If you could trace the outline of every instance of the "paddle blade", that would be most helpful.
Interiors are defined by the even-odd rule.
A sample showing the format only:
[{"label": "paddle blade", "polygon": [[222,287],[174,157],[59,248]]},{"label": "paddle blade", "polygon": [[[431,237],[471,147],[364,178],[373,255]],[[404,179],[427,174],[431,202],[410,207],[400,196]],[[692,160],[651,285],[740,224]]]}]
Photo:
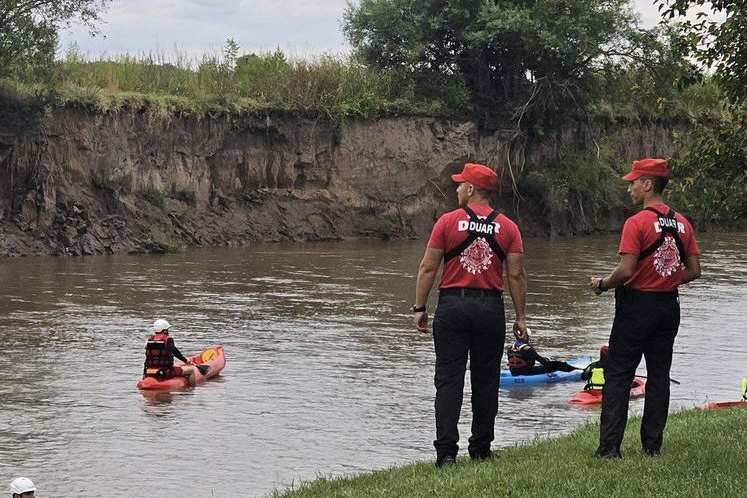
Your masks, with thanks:
[{"label": "paddle blade", "polygon": [[208,348],[210,349],[207,349],[201,353],[201,359],[203,363],[206,363],[218,357],[218,352],[217,350],[213,348]]}]

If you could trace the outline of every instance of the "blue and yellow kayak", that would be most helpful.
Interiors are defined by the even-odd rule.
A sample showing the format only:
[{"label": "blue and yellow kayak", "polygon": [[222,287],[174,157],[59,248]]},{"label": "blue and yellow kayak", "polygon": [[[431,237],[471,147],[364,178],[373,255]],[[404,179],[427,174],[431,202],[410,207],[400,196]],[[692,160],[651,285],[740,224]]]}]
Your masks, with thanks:
[{"label": "blue and yellow kayak", "polygon": [[[521,376],[523,375],[516,376],[512,375],[509,370],[502,370],[500,376],[500,387],[510,387],[527,386],[551,383],[574,381],[580,380],[582,370],[576,370],[572,372],[563,372],[559,371],[535,375]],[[566,361],[571,365],[583,368],[594,360],[590,357],[581,357]]]}]

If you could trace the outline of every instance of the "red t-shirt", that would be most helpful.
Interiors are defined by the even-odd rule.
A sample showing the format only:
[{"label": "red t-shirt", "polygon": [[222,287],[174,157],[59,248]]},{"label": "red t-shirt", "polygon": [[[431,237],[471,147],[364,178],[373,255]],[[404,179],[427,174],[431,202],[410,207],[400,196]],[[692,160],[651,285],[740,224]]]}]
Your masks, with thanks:
[{"label": "red t-shirt", "polygon": [[[665,237],[665,242],[652,254],[638,261],[635,271],[629,280],[625,283],[625,287],[641,291],[668,292],[675,290],[682,282],[682,260],[686,257],[700,254],[691,224],[680,214],[676,213],[675,218],[677,222],[679,237],[686,253],[680,258],[674,238],[669,234]],[[639,254],[648,247],[658,241],[661,232],[658,221],[658,215],[645,209],[627,219],[623,228],[619,250],[619,254]],[[669,212],[669,207],[661,202],[650,206],[665,215]]]},{"label": "red t-shirt", "polygon": [[[459,287],[503,291],[503,272],[501,260],[492,250],[486,241],[478,237],[472,244],[459,255],[445,263],[441,278],[439,289]],[[442,215],[434,226],[427,247],[441,249],[446,253],[463,242],[469,235],[468,228],[469,216],[465,210],[460,208]],[[495,229],[493,236],[505,254],[523,252],[522,238],[517,225],[503,214],[499,214],[493,222]],[[469,206],[479,218],[484,219],[492,212],[492,207],[474,204]]]}]

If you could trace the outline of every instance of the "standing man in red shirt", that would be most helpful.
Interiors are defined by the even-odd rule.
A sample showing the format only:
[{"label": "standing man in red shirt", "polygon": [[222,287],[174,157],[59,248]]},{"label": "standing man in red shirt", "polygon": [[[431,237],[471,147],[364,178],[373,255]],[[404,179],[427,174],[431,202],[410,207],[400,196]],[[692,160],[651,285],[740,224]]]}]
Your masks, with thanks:
[{"label": "standing man in red shirt", "polygon": [[528,340],[525,309],[527,287],[521,234],[513,221],[491,209],[488,196],[498,186],[499,176],[485,165],[467,163],[461,173],[451,177],[457,184],[458,209],[445,214],[436,222],[419,268],[414,310],[414,323],[419,332],[428,333],[426,303],[442,258],[444,263],[433,327],[436,360],[434,381],[436,389],[435,410],[437,467],[453,465],[458,451],[458,424],[462,403],[466,363],[469,354],[472,390],[472,429],[468,449],[472,459],[490,458],[497,410],[501,359],[505,338],[505,317],[503,301],[503,268],[505,264],[516,315],[513,331],[517,339]]},{"label": "standing man in red shirt", "polygon": [[684,217],[663,203],[662,194],[668,180],[668,163],[662,159],[644,159],[632,162],[632,171],[622,179],[630,183],[627,190],[635,204],[643,206],[643,210],[627,219],[623,227],[619,251],[622,259],[612,273],[603,278],[591,277],[591,289],[598,295],[609,289],[615,288],[616,310],[610,338],[603,393],[599,445],[594,456],[609,458],[621,458],[620,449],[627,421],[630,386],[642,356],[646,359],[648,377],[641,431],[641,441],[644,452],[650,455],[659,455],[668,414],[670,387],[670,372],[674,342],[680,322],[680,308],[677,287],[700,277],[699,251],[691,225]]}]

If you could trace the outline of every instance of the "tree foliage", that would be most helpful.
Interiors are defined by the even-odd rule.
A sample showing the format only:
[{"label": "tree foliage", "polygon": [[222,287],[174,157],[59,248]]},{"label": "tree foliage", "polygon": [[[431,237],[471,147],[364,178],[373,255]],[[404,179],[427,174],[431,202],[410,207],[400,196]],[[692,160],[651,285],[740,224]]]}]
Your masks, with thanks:
[{"label": "tree foliage", "polygon": [[709,223],[743,223],[747,214],[747,139],[745,127],[738,123],[718,123],[700,130],[694,134],[695,141],[684,158],[675,160],[672,165],[675,176],[670,192],[675,203],[699,221]]},{"label": "tree foliage", "polygon": [[419,92],[428,93],[430,83],[447,81],[468,91],[472,104],[485,115],[503,109],[527,111],[529,102],[536,113],[549,114],[583,104],[589,98],[594,82],[594,73],[607,52],[622,44],[636,21],[624,0],[362,0],[358,6],[349,5],[344,15],[343,29],[360,60],[377,67],[396,70],[415,81]]},{"label": "tree foliage", "polygon": [[683,30],[687,35],[683,40],[683,46],[689,49],[692,55],[707,67],[714,68],[722,86],[735,103],[744,102],[747,98],[747,0],[656,0],[665,18],[674,19],[683,18],[691,8],[698,7],[725,16],[725,20],[715,20],[703,12],[698,13],[694,21],[687,19],[681,21]]},{"label": "tree foliage", "polygon": [[[685,155],[672,164],[676,180],[672,188],[672,193],[676,201],[691,212],[696,219],[710,223],[744,221],[747,211],[747,126],[747,0],[657,0],[664,18],[681,20],[680,29],[683,35],[680,39],[681,47],[705,67],[713,69],[719,85],[729,99],[731,118],[699,128],[692,135],[693,142]],[[722,20],[715,20],[704,12],[697,14],[695,21],[683,18],[694,6],[726,17]]]},{"label": "tree foliage", "polygon": [[13,74],[20,75],[27,74],[32,71],[51,67],[56,48],[58,28],[78,19],[94,30],[94,22],[98,20],[100,12],[110,0],[0,0],[0,78]]},{"label": "tree foliage", "polygon": [[[598,82],[598,98],[592,102],[591,107],[613,106],[620,114],[635,119],[642,117],[653,119],[687,115],[694,119],[718,110],[718,92],[713,99],[711,88],[703,89],[711,81],[696,65],[685,57],[687,51],[682,48],[683,33],[677,24],[662,24],[651,29],[630,30],[625,44],[612,49],[607,53],[616,58],[606,60]],[[685,94],[692,94],[685,99]]]}]

